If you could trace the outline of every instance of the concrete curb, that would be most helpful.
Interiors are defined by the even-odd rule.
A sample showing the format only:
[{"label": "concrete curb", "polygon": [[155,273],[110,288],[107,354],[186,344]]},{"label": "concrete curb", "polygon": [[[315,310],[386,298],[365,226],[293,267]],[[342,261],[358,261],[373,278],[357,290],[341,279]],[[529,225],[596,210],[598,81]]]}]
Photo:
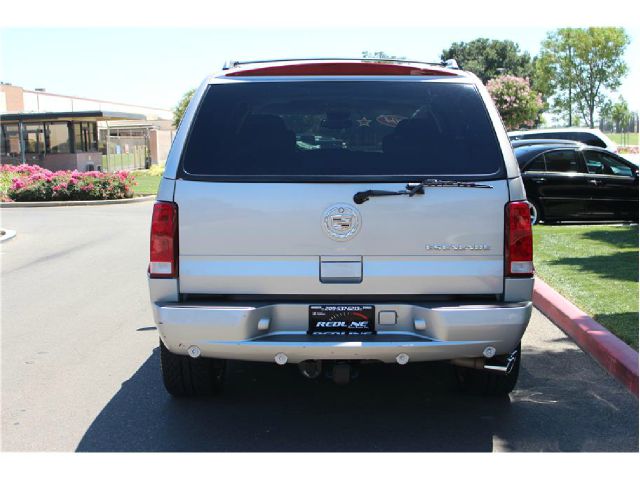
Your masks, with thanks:
[{"label": "concrete curb", "polygon": [[133,203],[150,201],[155,199],[156,195],[145,196],[125,199],[107,200],[74,201],[54,201],[32,202],[0,202],[0,208],[11,208],[34,207],[59,207],[82,206],[95,206],[121,204]]},{"label": "concrete curb", "polygon": [[538,277],[536,276],[533,297],[533,304],[562,330],[614,377],[638,398],[638,388],[639,356],[637,352],[561,295]]},{"label": "concrete curb", "polygon": [[2,232],[2,234],[0,234],[0,243],[7,241],[11,239],[16,236],[16,230],[0,229]]}]

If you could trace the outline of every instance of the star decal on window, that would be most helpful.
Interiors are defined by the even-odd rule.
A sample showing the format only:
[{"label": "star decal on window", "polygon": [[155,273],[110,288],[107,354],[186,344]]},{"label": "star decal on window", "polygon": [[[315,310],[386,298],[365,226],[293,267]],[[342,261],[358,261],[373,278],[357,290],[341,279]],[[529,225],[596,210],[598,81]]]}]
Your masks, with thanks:
[{"label": "star decal on window", "polygon": [[366,127],[370,127],[370,124],[372,120],[370,120],[363,116],[361,119],[357,120],[358,123],[360,127],[364,126]]}]

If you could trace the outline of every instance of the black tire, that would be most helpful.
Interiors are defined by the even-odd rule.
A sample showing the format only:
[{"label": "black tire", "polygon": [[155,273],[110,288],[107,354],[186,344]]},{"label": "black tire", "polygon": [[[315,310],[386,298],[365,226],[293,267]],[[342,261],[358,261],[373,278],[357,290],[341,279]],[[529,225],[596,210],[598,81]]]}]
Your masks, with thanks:
[{"label": "black tire", "polygon": [[200,357],[196,359],[170,352],[160,339],[160,348],[161,368],[165,390],[174,397],[186,397],[211,396],[219,393],[222,389],[226,364],[225,360],[205,358]]},{"label": "black tire", "polygon": [[538,224],[542,221],[544,221],[544,216],[543,211],[538,201],[532,200],[527,200],[530,204],[530,208],[532,220],[532,225]]},{"label": "black tire", "polygon": [[521,359],[521,347],[519,343],[517,350],[517,356],[512,369],[510,373],[506,374],[479,369],[460,367],[456,366],[456,376],[459,388],[463,392],[471,395],[494,396],[505,396],[512,392],[516,385],[518,379]]}]

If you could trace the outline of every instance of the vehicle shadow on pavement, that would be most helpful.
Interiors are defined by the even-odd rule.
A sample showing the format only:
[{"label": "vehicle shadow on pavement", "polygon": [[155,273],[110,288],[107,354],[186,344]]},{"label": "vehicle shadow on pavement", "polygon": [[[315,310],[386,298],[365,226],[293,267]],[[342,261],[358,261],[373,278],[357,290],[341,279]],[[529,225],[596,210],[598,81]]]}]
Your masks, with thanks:
[{"label": "vehicle shadow on pavement", "polygon": [[[306,452],[446,451],[467,452],[501,450],[569,451],[614,449],[620,451],[637,449],[637,411],[629,413],[626,401],[622,411],[615,400],[636,400],[630,396],[611,399],[610,392],[598,390],[598,400],[584,390],[594,387],[586,376],[569,377],[571,387],[559,390],[553,377],[537,378],[523,369],[520,386],[509,399],[471,397],[455,393],[452,367],[444,364],[411,364],[404,366],[376,364],[363,366],[357,379],[347,386],[338,386],[327,379],[309,380],[302,377],[295,366],[278,367],[272,364],[230,362],[225,393],[212,399],[172,399],[163,389],[159,367],[158,348],[111,400],[88,429],[76,451],[115,451]],[[609,446],[605,435],[609,430],[618,437],[626,433],[628,437],[623,444],[616,442]],[[535,368],[536,354],[525,357]],[[594,405],[604,411],[594,416]],[[585,398],[591,402],[586,410],[582,402]],[[567,430],[577,430],[577,437]]]}]

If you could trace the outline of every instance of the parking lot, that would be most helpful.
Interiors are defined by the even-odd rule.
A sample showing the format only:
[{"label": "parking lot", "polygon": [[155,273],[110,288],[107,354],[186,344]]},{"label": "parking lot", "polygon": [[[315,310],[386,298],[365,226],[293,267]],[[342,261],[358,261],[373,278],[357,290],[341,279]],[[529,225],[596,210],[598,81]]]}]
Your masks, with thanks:
[{"label": "parking lot", "polygon": [[158,341],[147,298],[146,272],[151,202],[110,206],[3,209],[2,226],[19,231],[17,237],[2,245],[2,449],[6,451],[543,451],[638,451],[638,401],[536,310],[523,340],[523,365],[519,385],[509,399],[500,400],[461,396],[454,391],[451,368],[443,364],[373,365],[362,367],[359,379],[344,388],[326,380],[310,381],[302,377],[294,366],[280,367],[270,364],[231,363],[225,394],[215,399],[175,400],[166,395],[160,379]]}]

